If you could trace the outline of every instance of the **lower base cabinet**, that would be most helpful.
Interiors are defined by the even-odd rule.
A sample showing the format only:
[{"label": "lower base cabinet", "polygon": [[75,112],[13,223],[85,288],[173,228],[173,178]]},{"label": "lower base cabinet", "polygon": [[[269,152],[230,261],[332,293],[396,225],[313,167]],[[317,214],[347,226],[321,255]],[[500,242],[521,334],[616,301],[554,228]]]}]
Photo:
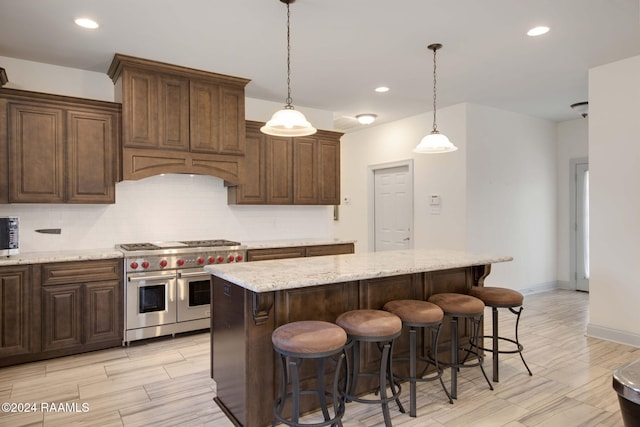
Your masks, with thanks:
[{"label": "lower base cabinet", "polygon": [[122,345],[124,323],[122,259],[80,261],[4,267],[0,267],[0,367],[118,346]]},{"label": "lower base cabinet", "polygon": [[31,311],[32,297],[31,266],[11,266],[0,268],[0,359],[7,357],[14,357],[31,353],[33,349],[32,336],[32,327],[33,317]]},{"label": "lower base cabinet", "polygon": [[42,352],[79,347],[82,345],[82,289],[81,285],[61,285],[42,288],[43,323],[42,334]]}]

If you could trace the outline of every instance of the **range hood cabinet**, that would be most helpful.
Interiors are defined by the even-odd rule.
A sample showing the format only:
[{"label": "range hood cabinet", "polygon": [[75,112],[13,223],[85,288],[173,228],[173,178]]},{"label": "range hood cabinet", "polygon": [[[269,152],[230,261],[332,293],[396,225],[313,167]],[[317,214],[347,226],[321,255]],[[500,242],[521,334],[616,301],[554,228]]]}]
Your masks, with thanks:
[{"label": "range hood cabinet", "polygon": [[183,173],[209,175],[219,177],[231,184],[238,184],[240,163],[245,153],[245,116],[244,89],[250,80],[198,70],[120,54],[116,54],[107,73],[115,84],[115,100],[122,103],[122,159],[119,180],[136,180],[164,173]]}]

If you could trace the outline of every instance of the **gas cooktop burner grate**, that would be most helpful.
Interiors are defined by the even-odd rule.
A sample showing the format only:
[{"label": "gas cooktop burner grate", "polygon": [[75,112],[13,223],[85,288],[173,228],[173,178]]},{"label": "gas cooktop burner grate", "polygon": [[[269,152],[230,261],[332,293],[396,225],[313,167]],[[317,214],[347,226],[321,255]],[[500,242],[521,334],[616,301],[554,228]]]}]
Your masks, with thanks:
[{"label": "gas cooktop burner grate", "polygon": [[150,243],[132,243],[128,244],[121,244],[120,247],[125,250],[129,251],[146,250],[160,249],[161,248],[157,246]]},{"label": "gas cooktop burner grate", "polygon": [[239,246],[240,242],[231,241],[222,239],[215,240],[207,240],[185,241],[179,242],[191,247],[206,247],[229,246]]},{"label": "gas cooktop burner grate", "polygon": [[135,243],[119,244],[120,248],[127,251],[141,251],[180,248],[205,248],[235,246],[239,246],[240,242],[231,241],[222,239],[216,239],[214,240],[206,240],[184,241],[165,242],[147,243]]}]

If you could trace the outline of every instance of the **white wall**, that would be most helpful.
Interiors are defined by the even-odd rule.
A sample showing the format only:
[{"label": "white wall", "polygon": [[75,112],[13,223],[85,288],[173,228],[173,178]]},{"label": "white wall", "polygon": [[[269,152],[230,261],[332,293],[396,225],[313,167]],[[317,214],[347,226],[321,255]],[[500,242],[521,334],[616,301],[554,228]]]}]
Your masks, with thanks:
[{"label": "white wall", "polygon": [[590,228],[591,275],[590,280],[590,317],[587,331],[589,335],[621,342],[640,347],[640,323],[638,319],[640,291],[640,193],[638,186],[640,175],[640,56],[630,58],[591,69],[589,73],[589,104]]},{"label": "white wall", "polygon": [[[423,136],[432,130],[432,114],[426,113],[390,123],[379,125],[342,136],[341,145],[341,193],[343,201],[340,207],[340,220],[334,224],[334,236],[341,238],[357,240],[356,251],[366,251],[369,245],[368,181],[368,166],[405,160],[414,158],[414,248],[443,248],[464,250],[466,234],[465,213],[465,188],[466,166],[465,149],[466,107],[462,104],[438,110],[438,129],[460,148],[456,152],[439,155],[416,154],[412,151]],[[442,211],[440,215],[429,215],[428,198],[429,194],[440,194],[442,201]]]},{"label": "white wall", "polygon": [[558,265],[557,276],[559,287],[569,289],[575,289],[575,281],[571,281],[570,272],[571,262],[570,258],[571,250],[571,226],[572,222],[571,213],[571,199],[570,190],[571,184],[570,180],[573,179],[573,172],[570,167],[571,161],[588,157],[588,118],[579,118],[572,120],[558,123],[556,136],[557,142],[558,218],[557,248],[558,254]]},{"label": "white wall", "polygon": [[[366,249],[368,244],[367,177],[368,166],[414,158],[414,248],[446,248],[513,256],[514,262],[495,264],[487,282],[516,289],[537,290],[556,286],[556,258],[557,200],[555,123],[513,113],[472,104],[460,104],[439,110],[438,128],[460,148],[456,152],[438,155],[419,155],[411,152],[420,139],[430,129],[431,115],[427,113],[345,135],[342,140],[342,188],[343,204],[340,208],[340,219],[334,226],[336,237],[356,239],[360,250]],[[428,200],[429,194],[439,194],[442,199],[441,215],[430,215]]]},{"label": "white wall", "polygon": [[473,252],[485,252],[513,256],[513,262],[495,264],[487,280],[487,284],[522,290],[539,290],[556,286],[556,230],[557,224],[555,123],[519,114],[468,103],[467,118],[467,249]]},{"label": "white wall", "polygon": [[[125,181],[116,185],[116,205],[80,205],[20,204],[0,205],[0,216],[17,214],[20,218],[20,243],[22,252],[113,247],[117,243],[163,240],[221,238],[244,241],[296,238],[331,238],[333,208],[324,206],[228,206],[226,192],[221,178],[170,174],[163,177],[158,176],[136,181]],[[4,57],[0,57],[0,64],[6,69],[9,81],[6,87],[11,88],[110,101],[114,99],[114,85],[106,74],[85,71]],[[247,98],[247,119],[265,121],[283,105]],[[331,127],[333,113],[321,110],[300,108],[318,128]],[[41,228],[62,228],[62,235],[39,234],[33,230]]]}]

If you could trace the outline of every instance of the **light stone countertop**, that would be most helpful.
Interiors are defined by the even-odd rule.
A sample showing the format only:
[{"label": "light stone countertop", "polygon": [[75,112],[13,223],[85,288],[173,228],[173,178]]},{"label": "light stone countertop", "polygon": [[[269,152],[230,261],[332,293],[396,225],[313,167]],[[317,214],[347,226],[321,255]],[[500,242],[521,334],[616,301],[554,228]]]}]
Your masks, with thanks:
[{"label": "light stone countertop", "polygon": [[[64,250],[60,251],[40,251],[26,252],[8,257],[4,257],[0,256],[0,267],[4,266],[58,262],[110,259],[124,257],[123,253],[114,247],[113,248],[93,249]],[[355,243],[355,240],[326,239],[314,238],[303,238],[301,239],[275,240],[255,241],[246,243],[242,242],[242,245],[249,249],[258,249],[303,246],[326,245],[348,243]]]},{"label": "light stone countertop", "polygon": [[241,242],[249,249],[261,249],[276,248],[291,247],[304,246],[325,245],[329,245],[351,243],[355,243],[355,240],[333,239],[311,238],[302,238],[300,239],[267,240],[263,241],[255,241]]},{"label": "light stone countertop", "polygon": [[397,250],[399,251],[367,252],[351,254],[263,261],[206,266],[205,271],[254,292],[266,292],[359,280],[408,274],[504,262],[514,260],[509,256],[499,256],[447,250]]},{"label": "light stone countertop", "polygon": [[53,251],[31,252],[22,253],[8,257],[0,257],[0,267],[5,266],[27,264],[35,264],[57,262],[96,260],[104,259],[123,258],[123,253],[115,248],[107,248],[103,249],[72,250],[60,251]]}]

